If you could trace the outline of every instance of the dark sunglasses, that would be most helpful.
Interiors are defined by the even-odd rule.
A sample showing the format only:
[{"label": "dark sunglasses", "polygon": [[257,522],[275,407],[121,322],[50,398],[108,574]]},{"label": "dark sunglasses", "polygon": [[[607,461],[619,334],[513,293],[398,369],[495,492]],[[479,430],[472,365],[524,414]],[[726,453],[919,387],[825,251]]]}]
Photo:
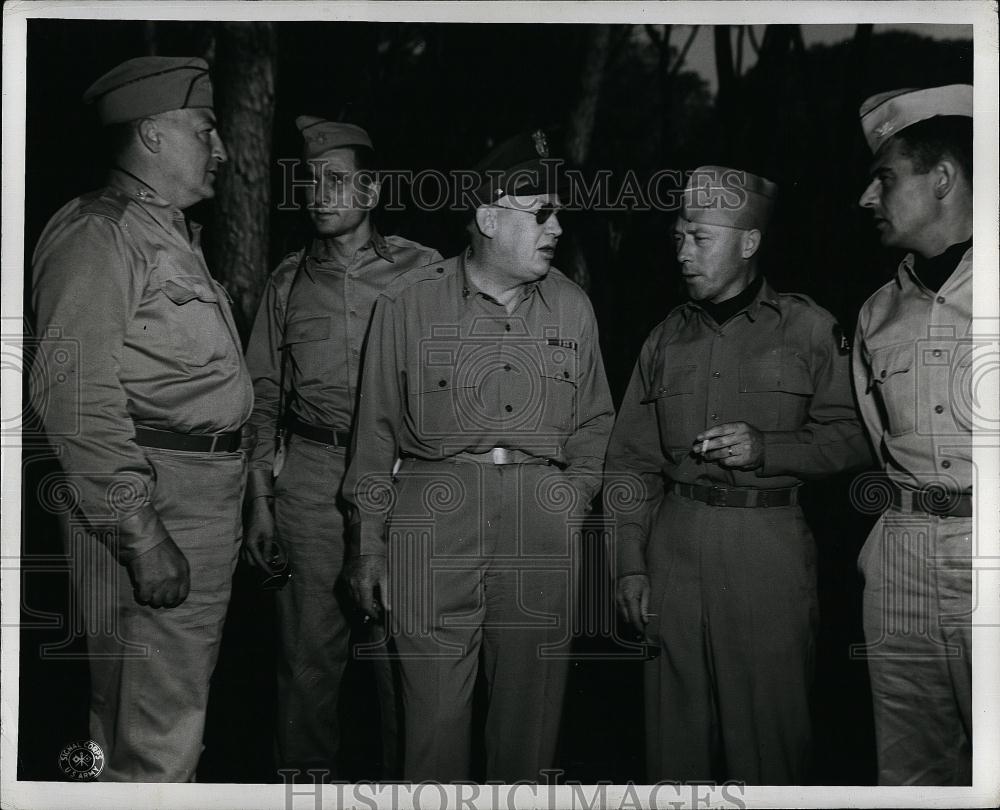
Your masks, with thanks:
[{"label": "dark sunglasses", "polygon": [[509,210],[517,211],[533,215],[537,224],[541,225],[548,221],[552,215],[562,211],[561,207],[550,203],[545,203],[534,211],[517,207],[494,204],[495,206]]}]

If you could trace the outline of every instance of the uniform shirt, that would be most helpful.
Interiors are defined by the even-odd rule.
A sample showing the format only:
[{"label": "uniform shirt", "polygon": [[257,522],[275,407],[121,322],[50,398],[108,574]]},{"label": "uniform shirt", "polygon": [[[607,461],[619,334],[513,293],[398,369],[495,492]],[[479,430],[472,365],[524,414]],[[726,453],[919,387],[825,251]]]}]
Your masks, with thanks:
[{"label": "uniform shirt", "polygon": [[288,255],[269,278],[247,349],[247,362],[253,379],[255,403],[251,421],[257,430],[258,443],[251,462],[250,487],[253,498],[271,494],[275,430],[278,413],[282,351],[290,352],[285,371],[286,408],[305,423],[348,431],[352,425],[363,346],[375,299],[380,291],[403,272],[441,259],[437,251],[396,236],[383,237],[375,231],[370,241],[358,250],[346,268],[322,253],[320,241],[314,240],[301,272],[295,280],[304,250]]},{"label": "uniform shirt", "polygon": [[[667,482],[767,489],[795,486],[803,480],[870,463],[871,455],[853,403],[848,356],[834,318],[804,295],[775,293],[766,280],[753,300],[723,325],[717,325],[697,303],[689,302],[673,310],[646,339],[622,404],[608,452],[606,498],[617,527],[620,575],[645,572],[644,556],[649,525]],[[743,420],[763,433],[764,465],[750,472],[726,468],[692,453],[695,436],[708,428]],[[613,478],[622,473],[637,476],[629,482]],[[616,503],[622,492],[636,495]]]},{"label": "uniform shirt", "polygon": [[483,453],[500,446],[552,461],[564,467],[587,504],[600,488],[602,462],[613,420],[613,409],[600,352],[596,321],[587,294],[553,267],[542,280],[522,287],[522,296],[512,311],[472,286],[465,273],[464,255],[410,273],[379,296],[374,313],[361,392],[353,456],[342,491],[353,507],[352,545],[363,553],[384,553],[384,513],[375,490],[385,482],[398,454],[431,461],[448,459],[462,453]]},{"label": "uniform shirt", "polygon": [[972,251],[971,247],[936,294],[925,287],[915,275],[913,255],[905,257],[893,279],[875,292],[863,306],[858,321],[854,352],[855,386],[864,423],[892,481],[905,488],[917,489],[931,485],[943,486],[947,492],[972,492],[972,430],[975,402],[973,362],[978,353],[990,352],[989,338],[976,342],[972,333]]},{"label": "uniform shirt", "polygon": [[202,434],[236,430],[248,419],[252,406],[252,390],[226,291],[209,274],[200,246],[198,225],[192,223],[189,231],[182,212],[127,175],[113,171],[107,188],[72,200],[51,219],[41,237],[33,258],[33,299],[40,345],[32,379],[38,382],[35,395],[49,439],[58,452],[71,489],[76,489],[81,512],[91,522],[117,521],[120,560],[126,561],[168,537],[150,500],[155,486],[151,468],[135,437],[135,425],[184,433]]}]

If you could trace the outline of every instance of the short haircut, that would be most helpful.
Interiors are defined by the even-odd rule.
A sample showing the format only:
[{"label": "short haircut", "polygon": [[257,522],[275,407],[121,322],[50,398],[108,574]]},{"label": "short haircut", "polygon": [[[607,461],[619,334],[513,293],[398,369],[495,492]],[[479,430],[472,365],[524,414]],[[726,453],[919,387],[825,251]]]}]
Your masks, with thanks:
[{"label": "short haircut", "polygon": [[950,157],[958,163],[971,187],[973,176],[973,156],[972,152],[973,130],[973,118],[966,116],[937,116],[912,124],[895,135],[907,157],[911,160],[917,173],[924,174],[931,170],[936,164],[946,157]]}]

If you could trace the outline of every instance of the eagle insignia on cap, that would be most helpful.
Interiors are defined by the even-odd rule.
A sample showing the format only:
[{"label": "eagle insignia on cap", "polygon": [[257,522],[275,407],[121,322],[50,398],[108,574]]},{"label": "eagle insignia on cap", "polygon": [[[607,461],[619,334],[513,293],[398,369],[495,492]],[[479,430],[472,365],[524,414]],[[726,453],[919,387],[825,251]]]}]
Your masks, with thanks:
[{"label": "eagle insignia on cap", "polygon": [[880,139],[887,137],[896,128],[892,121],[886,121],[873,130],[874,134]]},{"label": "eagle insignia on cap", "polygon": [[540,157],[545,158],[549,157],[549,153],[547,139],[545,133],[541,130],[536,130],[531,136],[533,140],[536,151]]}]

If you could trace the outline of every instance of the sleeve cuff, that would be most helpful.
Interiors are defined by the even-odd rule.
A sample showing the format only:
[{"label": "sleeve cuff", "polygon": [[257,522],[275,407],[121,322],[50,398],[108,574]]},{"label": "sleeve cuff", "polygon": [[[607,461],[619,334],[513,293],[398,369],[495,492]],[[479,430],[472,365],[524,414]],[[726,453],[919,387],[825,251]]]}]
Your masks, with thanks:
[{"label": "sleeve cuff", "polygon": [[169,534],[152,504],[146,504],[138,511],[119,521],[116,557],[119,563],[126,564],[170,538]]},{"label": "sleeve cuff", "polygon": [[773,431],[763,433],[764,447],[764,461],[757,473],[759,477],[768,477],[786,474],[789,466],[789,451],[793,451],[798,444],[797,436],[794,431]]},{"label": "sleeve cuff", "polygon": [[247,488],[247,499],[252,500],[262,497],[273,497],[273,476],[271,468],[251,468],[248,473]]},{"label": "sleeve cuff", "polygon": [[637,536],[620,539],[617,546],[617,565],[616,578],[637,574],[646,574],[647,570],[645,562],[645,542],[643,538]]},{"label": "sleeve cuff", "polygon": [[349,557],[372,556],[387,556],[387,549],[384,534],[385,521],[373,522],[354,522],[348,528],[348,553]]}]

